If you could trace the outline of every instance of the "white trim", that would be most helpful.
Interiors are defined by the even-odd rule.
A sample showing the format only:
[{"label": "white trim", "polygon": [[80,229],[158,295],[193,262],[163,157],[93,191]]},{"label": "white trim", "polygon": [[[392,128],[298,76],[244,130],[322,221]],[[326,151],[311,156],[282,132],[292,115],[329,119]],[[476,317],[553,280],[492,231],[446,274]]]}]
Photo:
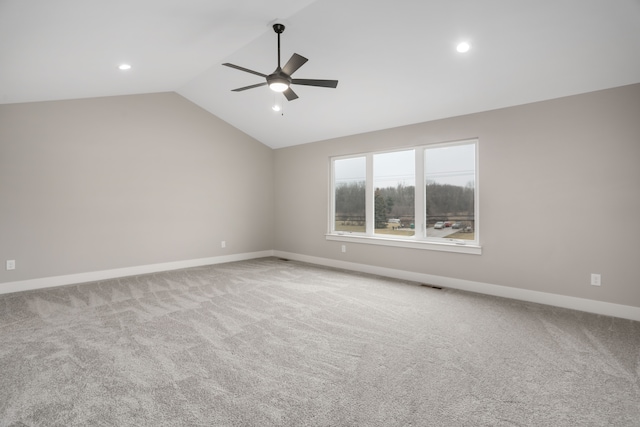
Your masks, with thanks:
[{"label": "white trim", "polygon": [[104,280],[207,265],[211,265],[273,256],[330,267],[355,271],[429,284],[446,288],[450,288],[570,309],[633,320],[640,321],[640,307],[629,306],[580,298],[478,282],[395,269],[310,256],[274,250],[263,251],[148,265],[35,279],[11,282],[0,283],[0,294],[24,291],[68,285],[93,282]]},{"label": "white trim", "polygon": [[41,278],[19,281],[0,283],[0,294],[54,287],[75,284],[94,282],[104,280],[180,269],[208,265],[247,260],[251,259],[274,256],[273,250],[257,252],[236,254],[214,257],[171,262],[114,269],[68,275]]},{"label": "white trim", "polygon": [[406,239],[375,236],[375,237],[362,234],[326,234],[325,239],[331,241],[343,241],[347,242],[388,246],[409,248],[414,249],[432,250],[448,252],[454,252],[468,254],[481,255],[482,251],[481,247],[469,241],[451,239],[451,243],[443,240],[436,241],[432,241],[412,239]]},{"label": "white trim", "polygon": [[580,298],[504,286],[472,281],[401,270],[310,256],[291,253],[275,250],[273,256],[325,266],[379,275],[383,276],[433,285],[445,288],[450,288],[524,301],[571,309],[597,314],[633,320],[640,321],[640,307],[629,306]]},{"label": "white trim", "polygon": [[415,234],[419,236],[427,236],[426,211],[426,190],[425,167],[425,153],[426,149],[415,149],[415,177],[421,177],[421,179],[415,179],[414,194],[414,222]]},{"label": "white trim", "polygon": [[[374,209],[375,198],[374,197],[374,165],[374,154],[369,152],[366,156],[366,179],[365,184],[366,188],[365,197],[365,231],[368,236],[372,236],[374,233],[375,216]],[[335,228],[335,209],[333,212],[333,223]],[[334,182],[334,178],[333,176],[329,178]]]}]

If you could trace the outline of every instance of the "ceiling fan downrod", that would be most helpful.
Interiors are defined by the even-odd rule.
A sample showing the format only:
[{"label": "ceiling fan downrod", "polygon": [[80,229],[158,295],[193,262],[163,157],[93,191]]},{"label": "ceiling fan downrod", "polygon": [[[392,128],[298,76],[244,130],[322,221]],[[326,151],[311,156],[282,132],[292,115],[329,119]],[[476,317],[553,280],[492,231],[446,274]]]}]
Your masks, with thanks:
[{"label": "ceiling fan downrod", "polygon": [[277,66],[279,71],[281,69],[281,65],[280,44],[280,34],[285,31],[285,26],[282,24],[277,23],[272,26],[274,30],[277,34],[277,47],[278,61]]}]

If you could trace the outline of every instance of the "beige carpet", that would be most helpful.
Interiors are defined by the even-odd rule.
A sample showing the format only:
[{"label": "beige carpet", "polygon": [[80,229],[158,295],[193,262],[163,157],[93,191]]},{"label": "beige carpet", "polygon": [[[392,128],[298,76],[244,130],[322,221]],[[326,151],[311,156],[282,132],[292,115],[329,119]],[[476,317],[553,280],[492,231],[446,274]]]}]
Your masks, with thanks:
[{"label": "beige carpet", "polygon": [[0,296],[0,426],[473,426],[640,426],[640,322],[630,321],[451,290],[435,290],[412,283],[268,258],[59,288]]}]

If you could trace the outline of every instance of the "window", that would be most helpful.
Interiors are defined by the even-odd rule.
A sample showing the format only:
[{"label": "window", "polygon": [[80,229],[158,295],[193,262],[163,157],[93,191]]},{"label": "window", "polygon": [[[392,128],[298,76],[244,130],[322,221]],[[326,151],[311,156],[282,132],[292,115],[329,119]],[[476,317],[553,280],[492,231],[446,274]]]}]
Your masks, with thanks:
[{"label": "window", "polygon": [[414,199],[415,187],[415,150],[410,150],[373,154],[374,217],[374,234],[402,236],[413,236],[415,232],[415,203]]},{"label": "window", "polygon": [[366,173],[366,157],[356,157],[354,158],[341,159],[333,161],[334,204],[335,208],[334,227],[334,231],[347,232],[365,232]]},{"label": "window", "polygon": [[425,168],[426,210],[425,214],[426,232],[427,237],[447,237],[475,241],[475,144],[460,144],[439,146],[425,149]]},{"label": "window", "polygon": [[376,244],[479,254],[477,163],[478,140],[469,140],[449,143],[435,144],[393,151],[368,153],[331,159],[331,190],[329,230],[326,239]]}]

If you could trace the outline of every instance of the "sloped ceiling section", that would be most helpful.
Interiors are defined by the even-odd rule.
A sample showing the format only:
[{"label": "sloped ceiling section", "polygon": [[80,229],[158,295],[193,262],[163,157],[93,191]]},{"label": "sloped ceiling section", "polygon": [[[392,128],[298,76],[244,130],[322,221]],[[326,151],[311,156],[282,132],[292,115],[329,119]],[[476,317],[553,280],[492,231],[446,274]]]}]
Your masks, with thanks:
[{"label": "sloped ceiling section", "polygon": [[[415,1],[351,0],[273,0],[219,1],[203,0],[56,0],[0,0],[0,103],[13,103],[174,91],[274,149],[358,133],[538,101],[640,82],[640,0],[526,0],[515,2],[500,0]],[[276,20],[287,25],[281,39],[283,64],[295,52],[310,60],[294,74],[297,78],[339,79],[337,89],[295,86],[299,99],[289,102],[266,87],[233,93],[231,89],[262,82],[261,77],[222,66],[227,61],[268,75],[277,67],[277,38],[271,27]],[[455,50],[459,41],[469,41],[471,48],[465,55]],[[120,71],[117,67],[123,62],[133,65],[129,71]],[[283,104],[280,113],[271,110],[274,103]]]}]

